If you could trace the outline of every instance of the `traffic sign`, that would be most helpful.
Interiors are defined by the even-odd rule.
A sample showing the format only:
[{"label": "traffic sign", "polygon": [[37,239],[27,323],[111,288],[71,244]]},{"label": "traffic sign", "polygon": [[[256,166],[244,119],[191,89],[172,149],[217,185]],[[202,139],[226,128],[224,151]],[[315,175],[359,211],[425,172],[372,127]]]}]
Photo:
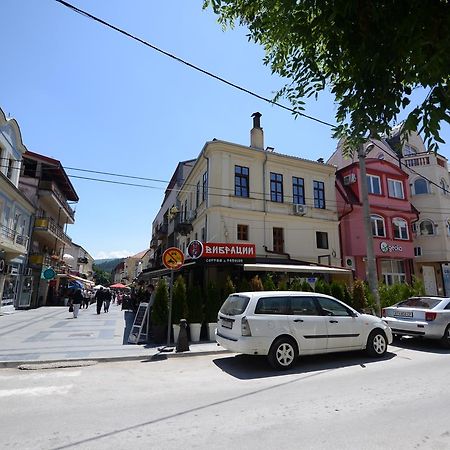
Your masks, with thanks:
[{"label": "traffic sign", "polygon": [[163,253],[162,262],[166,268],[175,270],[181,268],[184,263],[184,255],[182,251],[178,248],[174,247],[170,247]]},{"label": "traffic sign", "polygon": [[43,278],[47,280],[51,280],[56,277],[56,273],[53,268],[49,267],[43,271]]}]

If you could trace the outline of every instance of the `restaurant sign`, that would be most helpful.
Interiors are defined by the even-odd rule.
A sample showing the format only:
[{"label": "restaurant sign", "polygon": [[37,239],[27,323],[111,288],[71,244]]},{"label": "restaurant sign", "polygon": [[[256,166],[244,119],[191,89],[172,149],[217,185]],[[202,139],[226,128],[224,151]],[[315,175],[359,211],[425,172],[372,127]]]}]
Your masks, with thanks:
[{"label": "restaurant sign", "polygon": [[256,258],[256,248],[255,244],[229,243],[200,243],[200,241],[192,241],[189,245],[187,251],[188,255],[192,258],[201,258],[204,262],[211,263],[235,263],[240,264]]}]

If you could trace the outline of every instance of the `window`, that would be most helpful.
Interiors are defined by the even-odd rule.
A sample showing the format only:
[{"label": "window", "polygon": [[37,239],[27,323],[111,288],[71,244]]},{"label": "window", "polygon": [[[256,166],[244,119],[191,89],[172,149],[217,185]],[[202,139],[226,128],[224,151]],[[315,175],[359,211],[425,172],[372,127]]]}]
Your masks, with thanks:
[{"label": "window", "polygon": [[386,285],[390,285],[404,283],[406,282],[406,276],[404,264],[404,260],[381,260],[381,270],[384,281]]},{"label": "window", "polygon": [[313,298],[309,297],[290,297],[290,307],[288,311],[288,315],[300,315],[319,316],[320,314],[315,302]]},{"label": "window", "polygon": [[206,242],[206,227],[202,227],[201,232],[202,240],[201,238],[202,242]]},{"label": "window", "polygon": [[293,183],[293,203],[296,204],[305,204],[304,180],[303,178],[296,177],[292,177]]},{"label": "window", "polygon": [[284,253],[284,243],[283,232],[283,228],[275,228],[274,226],[273,231],[273,248],[274,252],[280,253]]},{"label": "window", "polygon": [[381,186],[380,177],[371,175],[367,175],[367,181],[368,193],[370,194],[374,194],[381,195]]},{"label": "window", "polygon": [[450,238],[450,219],[448,219],[446,220],[446,224],[447,236],[449,236]]},{"label": "window", "polygon": [[207,197],[207,188],[208,178],[208,174],[206,171],[203,175],[202,180],[202,201],[205,201]]},{"label": "window", "polygon": [[419,226],[419,231],[420,235],[434,235],[435,233],[434,227],[433,223],[429,220],[425,220],[421,222]]},{"label": "window", "polygon": [[248,225],[238,224],[237,227],[237,239],[240,240],[248,240]]},{"label": "window", "polygon": [[288,299],[285,297],[263,297],[258,300],[255,310],[255,314],[269,314],[286,315],[288,310]]},{"label": "window", "polygon": [[419,246],[415,247],[414,248],[414,255],[415,257],[419,257],[422,256],[422,248]]},{"label": "window", "polygon": [[8,162],[7,175],[8,179],[10,179],[11,180],[13,176],[14,161],[13,159],[9,159]]},{"label": "window", "polygon": [[314,207],[316,208],[325,209],[325,198],[324,183],[319,181],[313,181],[314,201]]},{"label": "window", "polygon": [[426,194],[428,193],[428,185],[425,179],[421,178],[419,178],[414,181],[414,193],[415,195]]},{"label": "window", "polygon": [[397,180],[388,179],[388,192],[390,197],[402,199],[404,198],[403,184],[401,181]]},{"label": "window", "polygon": [[442,190],[442,194],[445,195],[450,195],[449,186],[445,179],[441,179],[440,184]]},{"label": "window", "polygon": [[416,148],[408,144],[405,144],[403,148],[403,156],[408,156],[415,155],[417,152]]},{"label": "window", "polygon": [[235,195],[241,197],[249,197],[249,168],[235,165]]},{"label": "window", "polygon": [[380,216],[372,215],[371,217],[372,235],[376,237],[384,237],[386,236],[385,229],[384,219]]},{"label": "window", "polygon": [[350,316],[351,314],[349,310],[343,305],[331,299],[320,297],[318,297],[318,301],[320,306],[322,310],[323,315],[332,316]]},{"label": "window", "polygon": [[405,239],[405,240],[409,238],[408,233],[408,227],[407,223],[404,219],[398,218],[394,218],[393,221],[394,238],[397,239]]},{"label": "window", "polygon": [[245,296],[235,295],[231,294],[226,300],[222,306],[220,312],[226,315],[239,315],[243,313],[247,307],[249,302],[250,298]]},{"label": "window", "polygon": [[271,172],[270,175],[270,185],[271,197],[271,201],[276,202],[283,202],[283,175],[281,174]]},{"label": "window", "polygon": [[186,220],[188,215],[188,202],[186,198],[184,205],[184,216],[182,216],[182,220]]},{"label": "window", "polygon": [[199,206],[200,202],[200,181],[199,181],[196,186],[196,209]]},{"label": "window", "polygon": [[316,244],[318,249],[327,249],[329,248],[328,243],[328,233],[326,232],[316,232]]}]

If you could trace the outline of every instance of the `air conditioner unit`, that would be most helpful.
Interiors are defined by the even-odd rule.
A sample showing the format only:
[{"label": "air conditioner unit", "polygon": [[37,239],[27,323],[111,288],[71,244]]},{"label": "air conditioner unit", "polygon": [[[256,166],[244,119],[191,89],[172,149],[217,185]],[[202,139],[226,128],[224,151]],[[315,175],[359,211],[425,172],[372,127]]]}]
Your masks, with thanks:
[{"label": "air conditioner unit", "polygon": [[344,184],[344,185],[348,185],[352,184],[356,182],[356,174],[352,173],[351,174],[344,176],[343,180]]},{"label": "air conditioner unit", "polygon": [[294,204],[293,207],[293,211],[295,215],[302,215],[306,214],[307,210],[307,206],[302,204]]},{"label": "air conditioner unit", "polygon": [[355,258],[352,256],[345,256],[344,259],[344,263],[346,268],[354,270],[355,268]]}]

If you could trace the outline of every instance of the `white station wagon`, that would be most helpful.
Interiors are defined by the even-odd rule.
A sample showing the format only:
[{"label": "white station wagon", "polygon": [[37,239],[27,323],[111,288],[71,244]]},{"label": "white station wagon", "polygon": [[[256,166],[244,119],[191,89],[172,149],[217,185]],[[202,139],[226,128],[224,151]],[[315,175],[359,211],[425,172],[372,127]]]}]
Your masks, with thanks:
[{"label": "white station wagon", "polygon": [[255,355],[267,355],[270,364],[277,369],[288,369],[294,366],[299,355],[305,355],[366,349],[370,356],[381,357],[386,353],[388,344],[392,343],[392,334],[390,328],[378,317],[359,313],[344,303],[332,297],[322,294],[307,292],[285,291],[256,291],[230,294],[219,311],[216,333],[216,340],[223,347],[234,352]]}]

